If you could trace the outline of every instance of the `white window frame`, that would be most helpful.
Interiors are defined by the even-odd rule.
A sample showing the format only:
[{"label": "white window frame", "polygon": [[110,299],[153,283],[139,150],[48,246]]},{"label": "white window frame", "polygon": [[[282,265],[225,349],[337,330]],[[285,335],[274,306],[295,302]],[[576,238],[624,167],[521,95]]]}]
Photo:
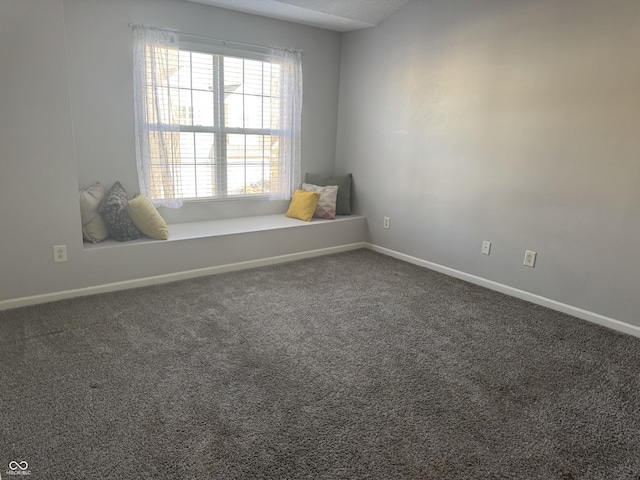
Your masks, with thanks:
[{"label": "white window frame", "polygon": [[[270,136],[280,134],[281,130],[273,130],[269,128],[231,127],[225,124],[224,103],[224,58],[227,57],[260,61],[266,63],[270,63],[270,55],[249,50],[238,50],[181,40],[179,52],[195,52],[213,55],[214,68],[218,73],[213,73],[214,83],[213,91],[214,97],[214,111],[215,119],[214,126],[191,125],[179,124],[180,132],[197,133],[211,133],[217,137],[215,159],[216,157],[215,180],[216,195],[210,196],[184,197],[183,202],[218,200],[224,200],[232,198],[269,198],[270,191],[258,193],[229,194],[227,188],[228,170],[227,135],[237,134],[242,135],[259,135]],[[248,160],[245,155],[244,166],[248,165]],[[195,105],[191,105],[192,116]]]},{"label": "white window frame", "polygon": [[[139,41],[134,43],[134,75],[136,107],[136,152],[141,193],[146,194],[157,206],[180,207],[183,202],[243,198],[290,199],[300,180],[300,135],[302,90],[301,58],[302,52],[278,49],[229,47],[226,42],[196,37],[179,35],[176,31],[163,30],[156,27],[135,26],[133,28],[150,29],[152,37],[143,37],[142,48]],[[214,56],[213,91],[215,120],[212,125],[194,125],[195,104],[191,105],[191,125],[182,124],[173,113],[154,113],[159,90],[150,95],[149,80],[141,80],[149,71],[150,62],[147,48],[159,48],[161,61],[154,60],[160,71],[164,66],[163,62],[173,55],[174,62],[178,52],[196,52]],[[281,81],[293,95],[286,94],[289,102],[280,101],[278,115],[280,123],[275,129],[270,117],[266,129],[265,122],[261,122],[262,128],[225,126],[225,87],[224,76],[215,74],[224,71],[224,60],[225,56],[280,65]],[[247,176],[243,176],[242,193],[229,193],[227,182],[228,165],[227,136],[234,135],[277,136],[278,153],[274,164],[272,155],[267,174],[270,180],[269,190],[261,193],[247,193]],[[215,141],[215,179],[213,195],[199,196],[196,191],[198,180],[192,180],[195,196],[188,197],[189,191],[181,189],[182,153],[178,143],[182,133],[211,133]],[[166,83],[166,104],[163,112],[172,112],[170,97],[176,93],[169,93],[173,87]],[[245,150],[245,158],[239,163],[246,174],[248,157]],[[159,157],[172,157],[163,163],[153,162],[159,151]],[[198,165],[194,139],[193,172]],[[155,36],[159,32],[160,36],[169,32],[169,37],[162,37],[154,44]],[[271,96],[273,92],[263,92],[262,98]],[[163,78],[168,78],[167,71],[177,71],[165,68]],[[264,169],[261,182],[264,189],[265,173]],[[190,84],[191,98],[196,89]],[[154,188],[146,188],[155,181]],[[157,176],[158,168],[164,172]],[[150,175],[156,175],[151,183]],[[294,61],[290,61],[292,52]]]}]

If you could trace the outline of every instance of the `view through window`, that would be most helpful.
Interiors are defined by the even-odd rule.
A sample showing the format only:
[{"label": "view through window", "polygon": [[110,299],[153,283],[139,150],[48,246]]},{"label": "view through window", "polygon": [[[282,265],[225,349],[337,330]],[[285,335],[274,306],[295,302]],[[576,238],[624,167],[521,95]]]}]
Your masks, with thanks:
[{"label": "view through window", "polygon": [[[279,123],[278,83],[280,77],[278,65],[263,60],[222,55],[180,49],[178,68],[167,78],[167,87],[162,94],[170,96],[168,103],[172,109],[170,118],[180,126],[171,134],[180,136],[173,148],[179,150],[173,153],[180,166],[172,174],[181,182],[182,199],[270,194],[272,173],[278,162],[278,135],[271,135]],[[159,162],[155,166],[153,151],[159,152],[159,141],[154,148],[153,129],[151,125],[151,168],[153,177],[165,176],[163,163]]]}]

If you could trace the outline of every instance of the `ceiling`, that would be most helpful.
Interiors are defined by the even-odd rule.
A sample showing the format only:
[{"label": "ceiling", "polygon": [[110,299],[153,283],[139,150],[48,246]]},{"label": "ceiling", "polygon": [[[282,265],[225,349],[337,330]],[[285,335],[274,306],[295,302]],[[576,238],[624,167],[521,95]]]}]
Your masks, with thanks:
[{"label": "ceiling", "polygon": [[375,26],[412,0],[189,0],[195,2],[282,20],[343,32]]}]

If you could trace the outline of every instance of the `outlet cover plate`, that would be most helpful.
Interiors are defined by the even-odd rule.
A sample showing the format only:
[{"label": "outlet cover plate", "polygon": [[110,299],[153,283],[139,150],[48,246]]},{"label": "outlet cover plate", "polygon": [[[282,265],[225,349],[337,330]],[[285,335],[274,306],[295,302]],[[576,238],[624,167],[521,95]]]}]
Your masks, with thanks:
[{"label": "outlet cover plate", "polygon": [[54,262],[58,263],[67,261],[67,252],[66,245],[55,245],[53,248],[54,258]]},{"label": "outlet cover plate", "polygon": [[536,265],[535,264],[537,253],[534,251],[526,250],[524,260],[524,265],[532,268]]}]

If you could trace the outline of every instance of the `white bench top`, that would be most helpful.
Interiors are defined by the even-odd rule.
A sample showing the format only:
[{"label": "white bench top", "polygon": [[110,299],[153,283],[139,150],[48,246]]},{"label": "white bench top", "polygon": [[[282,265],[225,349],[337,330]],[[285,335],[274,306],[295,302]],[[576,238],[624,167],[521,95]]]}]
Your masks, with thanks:
[{"label": "white bench top", "polygon": [[[283,214],[265,215],[216,220],[169,224],[169,237],[167,241],[173,241],[238,234],[288,228],[296,228],[364,219],[362,215],[344,215],[338,216],[334,219],[323,219],[313,218],[311,222],[307,222],[287,217]],[[155,240],[144,236],[139,239],[123,242],[119,242],[108,239],[102,242],[94,244],[84,242],[84,249],[109,248],[124,245],[132,245],[153,242],[165,242],[165,240]]]}]

